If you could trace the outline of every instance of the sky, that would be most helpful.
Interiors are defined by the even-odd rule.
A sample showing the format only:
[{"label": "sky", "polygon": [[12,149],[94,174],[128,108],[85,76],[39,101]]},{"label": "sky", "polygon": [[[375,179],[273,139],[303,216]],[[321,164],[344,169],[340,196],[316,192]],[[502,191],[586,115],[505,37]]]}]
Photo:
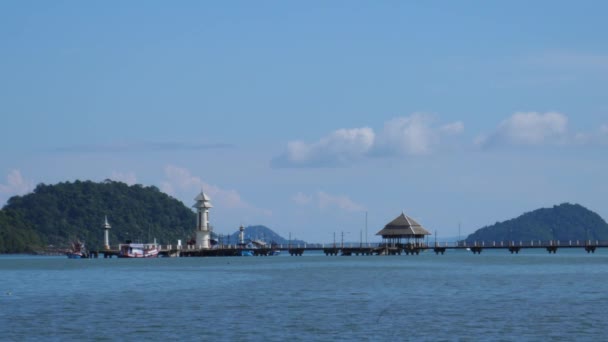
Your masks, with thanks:
[{"label": "sky", "polygon": [[202,188],[212,199],[211,223],[217,233],[232,233],[241,225],[266,225],[281,235],[315,242],[332,242],[334,232],[348,240],[378,241],[374,234],[403,211],[439,237],[465,236],[479,228],[537,209],[566,202],[579,203],[608,219],[608,157],[608,2],[602,1],[164,1],[0,1],[0,206],[12,196],[30,193],[36,185],[78,180],[113,180],[156,187],[190,206]]}]

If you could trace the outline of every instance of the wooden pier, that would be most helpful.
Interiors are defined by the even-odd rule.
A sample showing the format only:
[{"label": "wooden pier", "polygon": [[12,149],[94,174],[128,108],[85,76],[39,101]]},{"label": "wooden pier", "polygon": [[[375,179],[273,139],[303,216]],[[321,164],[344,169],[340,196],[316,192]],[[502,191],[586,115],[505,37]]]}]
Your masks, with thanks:
[{"label": "wooden pier", "polygon": [[523,249],[543,249],[552,254],[556,254],[558,250],[562,248],[571,249],[581,249],[588,253],[594,253],[599,248],[608,248],[608,241],[589,240],[585,241],[575,240],[565,241],[530,241],[526,243],[522,241],[516,242],[512,241],[490,242],[478,242],[468,243],[464,242],[456,243],[444,243],[424,244],[426,243],[387,245],[375,247],[365,247],[349,248],[339,247],[328,248],[324,250],[326,255],[342,255],[349,256],[354,255],[399,255],[403,254],[410,255],[418,255],[422,252],[431,251],[438,255],[443,255],[449,250],[463,250],[470,251],[474,254],[481,254],[483,250],[505,250],[513,254],[518,254]]},{"label": "wooden pier", "polygon": [[517,242],[513,241],[487,242],[475,242],[471,243],[461,242],[453,245],[447,244],[440,244],[436,243],[431,247],[436,254],[444,254],[447,249],[464,249],[469,250],[475,254],[480,254],[485,249],[502,249],[507,250],[512,254],[517,254],[523,249],[543,249],[551,254],[555,254],[561,248],[568,248],[566,249],[579,248],[584,250],[588,253],[595,253],[596,249],[608,247],[608,241],[590,240],[583,241],[579,240],[559,241],[557,240],[543,241],[521,241]]},{"label": "wooden pier", "polygon": [[503,250],[507,251],[511,254],[517,254],[524,249],[543,249],[552,254],[556,254],[558,250],[563,248],[570,249],[581,249],[588,253],[594,253],[599,248],[608,248],[608,241],[590,240],[585,241],[579,240],[560,241],[554,240],[548,241],[530,241],[526,242],[520,241],[481,242],[437,243],[430,244],[424,243],[386,244],[361,245],[357,247],[349,246],[314,247],[312,248],[308,247],[299,249],[302,253],[306,251],[322,251],[326,256],[379,255],[418,255],[423,252],[431,251],[438,255],[443,255],[449,250],[464,250],[472,252],[474,254],[481,254],[483,250]]},{"label": "wooden pier", "polygon": [[[262,248],[244,249],[233,246],[222,246],[208,249],[186,248],[178,248],[174,246],[161,246],[159,256],[164,257],[217,257],[240,256],[243,250],[251,251],[254,256],[271,256],[277,251],[286,252],[292,256],[302,256],[305,252],[314,251],[319,251],[328,256],[343,256],[396,255],[418,255],[424,252],[431,251],[438,255],[443,255],[450,250],[465,250],[479,255],[485,250],[504,250],[512,254],[516,254],[525,249],[541,249],[555,255],[559,249],[581,249],[588,253],[593,253],[600,248],[608,248],[608,241],[589,240],[585,241],[577,240],[570,241],[516,241],[485,242],[433,243],[434,244],[420,243],[392,244],[370,244],[355,246],[343,246],[331,245],[327,247],[322,245],[308,246],[276,246],[272,248]],[[118,257],[119,250],[100,250],[90,252],[92,258],[97,258],[100,254],[105,258]]]}]

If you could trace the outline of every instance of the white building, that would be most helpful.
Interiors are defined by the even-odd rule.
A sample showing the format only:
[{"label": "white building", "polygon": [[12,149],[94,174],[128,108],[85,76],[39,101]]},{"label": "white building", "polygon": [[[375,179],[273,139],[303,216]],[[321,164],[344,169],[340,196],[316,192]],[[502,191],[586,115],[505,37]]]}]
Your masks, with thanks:
[{"label": "white building", "polygon": [[107,216],[105,216],[105,222],[103,226],[104,232],[104,248],[107,250],[111,249],[110,248],[109,237],[109,231],[111,228],[110,224],[108,222]]},{"label": "white building", "polygon": [[209,222],[209,209],[213,207],[210,202],[210,197],[201,190],[200,194],[195,198],[196,203],[192,206],[197,209],[197,217],[196,240],[196,248],[201,248],[206,249],[210,248],[210,237],[212,229]]}]

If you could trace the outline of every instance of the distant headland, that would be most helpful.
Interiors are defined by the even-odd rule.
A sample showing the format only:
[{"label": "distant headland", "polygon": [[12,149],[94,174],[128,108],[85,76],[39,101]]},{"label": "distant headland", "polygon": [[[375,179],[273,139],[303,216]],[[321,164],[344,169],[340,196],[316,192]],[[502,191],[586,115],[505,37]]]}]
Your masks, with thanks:
[{"label": "distant headland", "polygon": [[[105,215],[110,215],[113,227],[124,227],[124,229],[110,229],[108,238],[116,243],[128,240],[141,240],[150,241],[155,238],[161,243],[170,244],[180,240],[196,240],[197,214],[180,201],[162,192],[156,186],[131,185],[109,180],[98,182],[77,180],[73,182],[63,182],[53,185],[39,184],[31,194],[11,197],[0,212],[0,253],[39,253],[55,248],[60,249],[68,246],[76,239],[84,240],[89,247],[100,248],[104,245],[102,227]],[[608,224],[597,214],[578,204],[565,203],[549,208],[537,209],[516,218],[481,228],[467,237],[464,241],[553,240],[585,239],[598,240],[608,240]],[[261,239],[279,244],[287,244],[288,240],[265,226],[251,226],[245,228],[246,237],[253,239]],[[236,226],[233,233],[219,236],[216,232],[210,232],[210,238],[236,241],[238,233]],[[293,244],[305,244],[304,240],[292,240]]]}]

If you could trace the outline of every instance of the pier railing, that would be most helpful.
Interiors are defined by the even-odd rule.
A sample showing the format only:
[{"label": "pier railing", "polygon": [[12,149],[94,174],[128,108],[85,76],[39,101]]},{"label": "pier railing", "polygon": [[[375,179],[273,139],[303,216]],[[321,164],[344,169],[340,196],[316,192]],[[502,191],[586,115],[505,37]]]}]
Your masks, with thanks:
[{"label": "pier railing", "polygon": [[492,248],[490,247],[502,248],[515,247],[530,248],[561,247],[574,247],[597,246],[604,246],[608,247],[608,240],[594,240],[590,239],[588,240],[513,240],[491,241],[468,241],[446,242],[436,242],[438,243],[428,244],[433,247],[463,248],[478,247]]}]

